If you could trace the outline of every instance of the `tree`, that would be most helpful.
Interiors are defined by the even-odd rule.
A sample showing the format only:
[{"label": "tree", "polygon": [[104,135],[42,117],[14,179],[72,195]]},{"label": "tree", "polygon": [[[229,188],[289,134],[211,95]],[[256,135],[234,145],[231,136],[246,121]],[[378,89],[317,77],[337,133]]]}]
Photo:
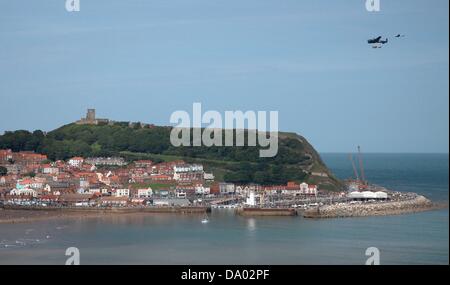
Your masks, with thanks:
[{"label": "tree", "polygon": [[[141,128],[137,122],[131,128],[128,122],[117,122],[113,124],[93,125],[85,125],[69,124],[48,133],[39,130],[32,132],[22,130],[7,132],[0,136],[0,149],[11,149],[15,151],[33,151],[47,155],[50,160],[65,160],[74,156],[88,157],[93,156],[125,156],[126,160],[151,159],[156,162],[166,160],[165,156],[173,156],[191,163],[203,163],[205,167],[213,167],[217,170],[221,169],[223,180],[243,184],[252,182],[265,185],[276,184],[284,184],[288,181],[304,182],[308,175],[302,171],[316,164],[326,170],[326,167],[312,147],[297,136],[291,135],[279,139],[279,147],[277,155],[269,158],[259,157],[260,147],[245,146],[215,146],[211,147],[201,146],[191,146],[175,147],[170,142],[171,127],[157,127]],[[223,130],[222,137],[224,142],[227,131]],[[233,131],[235,139],[236,131]],[[191,135],[191,143],[193,139]]]},{"label": "tree", "polygon": [[36,176],[36,173],[32,172],[29,172],[24,175],[24,176],[33,178],[34,177]]},{"label": "tree", "polygon": [[0,176],[5,176],[7,173],[7,168],[2,166],[0,166]]}]

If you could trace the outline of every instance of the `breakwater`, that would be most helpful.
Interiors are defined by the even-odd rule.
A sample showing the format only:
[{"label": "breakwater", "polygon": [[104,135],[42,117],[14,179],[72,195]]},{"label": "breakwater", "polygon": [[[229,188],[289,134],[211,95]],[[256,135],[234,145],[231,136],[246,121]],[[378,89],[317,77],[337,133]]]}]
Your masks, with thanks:
[{"label": "breakwater", "polygon": [[347,203],[341,203],[312,208],[304,211],[303,216],[306,218],[326,218],[349,217],[375,216],[404,214],[424,211],[433,209],[438,207],[423,196],[419,195],[414,198],[406,200],[394,201],[390,202],[370,203],[353,204]]},{"label": "breakwater", "polygon": [[243,216],[293,216],[297,215],[297,213],[295,209],[287,208],[240,208],[236,210],[236,213]]}]

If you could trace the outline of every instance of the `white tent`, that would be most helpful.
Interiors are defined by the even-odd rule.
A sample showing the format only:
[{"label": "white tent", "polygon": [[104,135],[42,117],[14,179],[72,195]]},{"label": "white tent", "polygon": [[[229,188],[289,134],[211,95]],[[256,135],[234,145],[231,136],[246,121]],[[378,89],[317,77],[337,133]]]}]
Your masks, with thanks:
[{"label": "white tent", "polygon": [[376,192],[366,191],[361,192],[355,191],[348,193],[348,197],[352,199],[387,199],[388,197],[387,193],[380,191]]},{"label": "white tent", "polygon": [[380,191],[376,192],[375,191],[376,198],[381,199],[387,199],[388,197],[387,193]]}]

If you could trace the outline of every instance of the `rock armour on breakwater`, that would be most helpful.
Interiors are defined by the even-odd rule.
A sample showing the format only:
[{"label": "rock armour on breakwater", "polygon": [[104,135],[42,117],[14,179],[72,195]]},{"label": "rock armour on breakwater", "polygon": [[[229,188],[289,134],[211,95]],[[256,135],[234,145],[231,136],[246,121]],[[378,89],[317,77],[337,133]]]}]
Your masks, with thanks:
[{"label": "rock armour on breakwater", "polygon": [[377,203],[351,204],[338,204],[328,205],[317,208],[306,210],[303,214],[305,218],[325,218],[348,217],[376,216],[387,215],[392,215],[419,212],[433,209],[437,207],[428,199],[423,196],[418,196],[409,200],[389,202]]}]

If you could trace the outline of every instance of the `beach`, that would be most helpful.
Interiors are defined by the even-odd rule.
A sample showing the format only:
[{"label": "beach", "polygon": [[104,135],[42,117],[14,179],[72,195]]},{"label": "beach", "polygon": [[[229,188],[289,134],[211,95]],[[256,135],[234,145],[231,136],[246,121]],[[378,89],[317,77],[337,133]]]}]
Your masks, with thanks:
[{"label": "beach", "polygon": [[[377,247],[381,253],[381,264],[448,264],[448,208],[434,210],[438,203],[448,205],[448,155],[408,155],[366,154],[368,170],[374,183],[401,193],[382,203],[388,203],[411,200],[420,196],[427,198],[420,203],[397,209],[390,209],[390,215],[383,208],[384,214],[376,216],[373,210],[371,215],[346,218],[303,218],[302,215],[285,217],[269,216],[241,216],[228,209],[214,209],[208,215],[209,223],[202,223],[205,214],[176,214],[93,212],[40,210],[0,210],[0,264],[64,264],[66,260],[65,249],[75,246],[81,250],[81,264],[364,264],[367,258],[364,253],[368,247]],[[345,154],[324,154],[323,158],[339,177],[348,177],[352,171]],[[372,207],[375,203],[368,201],[360,204]],[[385,171],[387,161],[390,171]]]},{"label": "beach", "polygon": [[0,224],[11,223],[27,223],[39,221],[44,221],[54,219],[63,219],[70,218],[75,219],[98,218],[113,216],[130,215],[141,215],[164,214],[204,214],[208,209],[201,207],[164,207],[156,208],[158,207],[150,208],[110,208],[106,209],[86,208],[81,208],[77,209],[71,208],[51,208],[47,209],[39,208],[18,208],[0,208]]},{"label": "beach", "polygon": [[[207,212],[209,208],[199,207],[163,207],[131,208],[127,207],[121,208],[108,208],[104,209],[92,208],[38,208],[13,207],[9,208],[0,208],[0,224],[11,223],[26,223],[56,219],[64,219],[69,218],[76,219],[97,218],[108,217],[114,215],[134,215],[169,214],[203,214]],[[415,197],[407,200],[388,201],[367,203],[338,203],[316,207],[299,212],[299,215],[305,218],[334,218],[396,215],[413,213],[445,208],[447,205],[440,203],[435,203],[420,194]],[[235,214],[246,216],[290,216],[295,215],[295,209],[273,209],[247,208],[235,210]]]},{"label": "beach", "polygon": [[15,223],[29,223],[39,221],[45,221],[55,219],[62,219],[69,218],[80,219],[98,217],[102,217],[106,215],[111,215],[118,214],[113,212],[105,214],[104,212],[96,211],[98,212],[90,211],[82,211],[60,210],[57,211],[53,210],[46,211],[44,210],[32,210],[6,209],[0,208],[0,224]]}]

